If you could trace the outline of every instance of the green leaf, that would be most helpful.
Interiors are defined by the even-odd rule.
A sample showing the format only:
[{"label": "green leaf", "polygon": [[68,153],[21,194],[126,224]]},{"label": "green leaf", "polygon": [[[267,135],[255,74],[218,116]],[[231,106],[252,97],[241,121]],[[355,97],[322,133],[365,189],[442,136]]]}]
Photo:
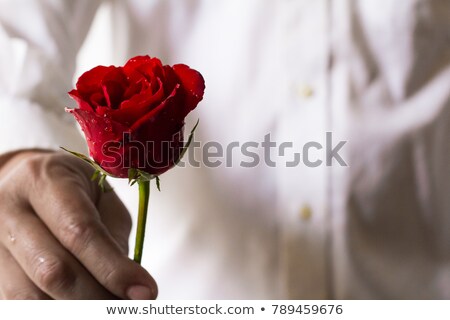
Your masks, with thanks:
[{"label": "green leaf", "polygon": [[106,178],[106,175],[102,175],[104,174],[100,175],[100,177],[98,181],[98,185],[103,189],[104,189],[104,182]]},{"label": "green leaf", "polygon": [[110,187],[106,187],[105,184],[107,175],[100,173],[100,177],[98,183],[99,186],[103,193],[104,192],[109,192],[113,190],[114,189]]},{"label": "green leaf", "polygon": [[156,184],[158,191],[161,191],[160,186],[160,180],[159,176],[157,176],[155,177],[156,181]]},{"label": "green leaf", "polygon": [[96,170],[95,171],[92,176],[91,179],[91,181],[95,181],[98,177],[100,173],[101,175],[100,171]]},{"label": "green leaf", "polygon": [[129,183],[131,186],[131,182],[137,178],[137,170],[133,168],[130,168],[128,171],[128,177]]},{"label": "green leaf", "polygon": [[104,169],[94,161],[85,155],[77,152],[71,151],[63,147],[59,147],[63,150],[84,161],[92,166],[95,170],[91,178],[92,182],[98,179],[98,184],[102,191],[103,192],[108,192],[113,190],[113,189],[109,187],[105,187],[105,180],[107,176],[117,178],[104,170]]},{"label": "green leaf", "polygon": [[136,170],[138,174],[138,175],[137,179],[143,181],[150,181],[155,178],[155,176],[148,173],[144,171],[137,169]]},{"label": "green leaf", "polygon": [[59,147],[63,150],[82,160],[91,165],[94,169],[98,171],[102,174],[108,176],[117,178],[116,176],[112,175],[106,171],[99,165],[94,161],[85,155],[77,152],[71,151],[63,147]]},{"label": "green leaf", "polygon": [[176,162],[175,165],[177,165],[181,160],[187,151],[194,137],[194,133],[197,128],[199,124],[199,119],[198,119],[195,125],[192,129],[188,137],[188,141],[187,142],[183,148],[180,154],[180,156]]}]

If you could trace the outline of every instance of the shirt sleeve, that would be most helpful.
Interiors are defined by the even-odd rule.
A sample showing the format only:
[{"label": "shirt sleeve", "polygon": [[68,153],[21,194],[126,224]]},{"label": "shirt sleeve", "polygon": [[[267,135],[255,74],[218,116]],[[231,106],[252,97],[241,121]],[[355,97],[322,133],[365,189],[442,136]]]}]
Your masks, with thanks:
[{"label": "shirt sleeve", "polygon": [[21,0],[5,0],[0,2],[0,63],[0,153],[29,148],[57,149],[60,145],[75,150],[84,150],[84,143],[73,119],[64,112],[64,107],[70,103],[66,93],[72,88],[72,78],[75,70],[77,54],[84,40],[101,0],[62,1],[44,0],[29,1]]}]

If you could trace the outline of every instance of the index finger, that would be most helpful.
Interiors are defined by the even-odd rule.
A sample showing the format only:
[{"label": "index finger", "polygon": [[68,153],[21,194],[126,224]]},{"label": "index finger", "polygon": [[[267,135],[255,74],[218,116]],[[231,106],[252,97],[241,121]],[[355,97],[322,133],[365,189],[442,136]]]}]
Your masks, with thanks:
[{"label": "index finger", "polygon": [[84,186],[76,174],[68,173],[56,179],[43,183],[39,183],[29,188],[28,196],[30,203],[35,211],[65,248],[70,251],[101,284],[118,297],[132,299],[154,299],[157,294],[156,283],[146,270],[123,254],[119,246],[105,227],[93,202],[86,191],[89,186]]}]

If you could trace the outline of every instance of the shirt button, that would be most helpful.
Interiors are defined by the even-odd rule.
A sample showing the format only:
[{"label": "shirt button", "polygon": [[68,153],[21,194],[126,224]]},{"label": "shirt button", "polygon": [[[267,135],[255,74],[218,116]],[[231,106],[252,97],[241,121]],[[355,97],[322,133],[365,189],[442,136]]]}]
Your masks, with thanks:
[{"label": "shirt button", "polygon": [[310,206],[309,205],[305,205],[300,209],[299,213],[299,217],[304,221],[309,221],[312,215],[312,210]]},{"label": "shirt button", "polygon": [[308,85],[304,84],[301,85],[297,87],[297,93],[301,98],[306,99],[310,98],[314,95],[314,91],[312,87]]}]

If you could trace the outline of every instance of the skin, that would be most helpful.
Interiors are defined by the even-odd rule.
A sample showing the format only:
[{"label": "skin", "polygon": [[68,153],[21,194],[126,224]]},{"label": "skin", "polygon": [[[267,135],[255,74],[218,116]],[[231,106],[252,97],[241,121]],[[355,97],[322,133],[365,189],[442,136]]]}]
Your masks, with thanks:
[{"label": "skin", "polygon": [[40,150],[29,150],[0,156],[0,297],[4,299],[155,299],[157,295],[157,285],[148,272],[128,257],[128,241],[131,225],[131,221],[128,211],[114,192],[101,192],[95,182],[89,180],[94,170],[82,161],[70,155]]}]

